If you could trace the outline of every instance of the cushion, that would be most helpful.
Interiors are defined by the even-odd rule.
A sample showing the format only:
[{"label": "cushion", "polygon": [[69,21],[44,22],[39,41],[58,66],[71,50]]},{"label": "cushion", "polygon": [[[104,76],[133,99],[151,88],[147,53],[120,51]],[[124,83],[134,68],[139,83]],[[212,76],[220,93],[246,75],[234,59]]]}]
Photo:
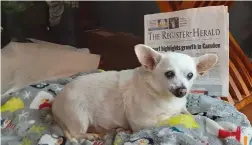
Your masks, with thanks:
[{"label": "cushion", "polygon": [[1,51],[1,94],[5,95],[9,93],[17,90],[31,84],[42,81],[50,79],[55,79],[68,76],[75,74],[79,72],[86,72],[94,70],[98,68],[100,57],[99,55],[91,54],[84,51],[78,51],[73,47],[69,46],[50,43],[46,43],[42,42],[36,43],[24,43],[12,42],[5,46]]}]

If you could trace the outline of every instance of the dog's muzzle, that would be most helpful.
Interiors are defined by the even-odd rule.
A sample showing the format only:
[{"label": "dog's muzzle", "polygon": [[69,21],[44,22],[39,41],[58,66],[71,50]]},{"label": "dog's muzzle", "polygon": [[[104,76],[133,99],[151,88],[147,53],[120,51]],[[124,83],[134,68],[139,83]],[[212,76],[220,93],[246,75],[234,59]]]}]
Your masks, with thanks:
[{"label": "dog's muzzle", "polygon": [[181,87],[177,87],[172,90],[172,92],[176,97],[181,98],[187,94],[187,89],[183,86],[179,86]]}]

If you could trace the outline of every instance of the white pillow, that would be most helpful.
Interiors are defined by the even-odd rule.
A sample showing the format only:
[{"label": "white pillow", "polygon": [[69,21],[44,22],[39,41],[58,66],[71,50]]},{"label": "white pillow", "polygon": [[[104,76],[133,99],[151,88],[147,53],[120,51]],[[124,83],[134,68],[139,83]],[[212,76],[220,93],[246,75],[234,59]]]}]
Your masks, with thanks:
[{"label": "white pillow", "polygon": [[53,47],[55,49],[62,49],[60,50],[65,49],[75,51],[81,51],[85,52],[90,53],[90,52],[88,48],[78,48],[78,49],[72,46],[68,45],[62,45],[58,44],[45,41],[39,40],[32,38],[28,38],[28,40],[32,41],[34,43],[41,44],[45,44],[49,46],[49,47]]},{"label": "white pillow", "polygon": [[23,43],[11,42],[2,49],[1,50],[1,94],[5,95],[12,92],[31,84],[46,80],[69,76],[75,74],[79,72],[86,72],[94,70],[98,68],[100,57],[99,55],[91,54],[84,51],[76,51],[74,47],[69,46],[50,43]]}]

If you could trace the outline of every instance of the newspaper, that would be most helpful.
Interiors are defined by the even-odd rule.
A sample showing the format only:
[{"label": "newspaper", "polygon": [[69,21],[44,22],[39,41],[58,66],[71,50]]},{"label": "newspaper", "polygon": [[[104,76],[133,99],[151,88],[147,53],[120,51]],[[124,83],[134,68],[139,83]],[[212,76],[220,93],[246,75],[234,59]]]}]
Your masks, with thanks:
[{"label": "newspaper", "polygon": [[157,51],[163,52],[172,51],[183,53],[187,54],[191,56],[196,57],[203,54],[209,53],[213,53],[218,55],[219,59],[217,63],[214,68],[200,78],[196,80],[192,89],[192,93],[201,93],[207,95],[215,96],[228,97],[229,95],[229,26],[229,15],[226,6],[212,6],[208,7],[196,8],[172,12],[144,15],[145,35],[145,44],[151,47]]}]

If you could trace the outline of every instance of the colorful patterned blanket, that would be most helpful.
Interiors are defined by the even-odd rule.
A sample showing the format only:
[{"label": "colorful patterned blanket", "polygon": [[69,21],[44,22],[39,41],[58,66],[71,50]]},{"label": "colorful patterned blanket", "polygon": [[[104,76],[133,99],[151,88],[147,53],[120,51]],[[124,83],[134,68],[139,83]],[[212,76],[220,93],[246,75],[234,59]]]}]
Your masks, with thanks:
[{"label": "colorful patterned blanket", "polygon": [[[85,140],[77,144],[82,145],[162,145],[213,145],[234,145],[239,144],[248,145],[252,145],[252,129],[250,124],[245,115],[237,111],[235,107],[226,102],[208,96],[198,95],[189,95],[188,98],[187,109],[194,115],[185,115],[181,114],[159,123],[156,127],[143,130],[134,134],[130,134],[123,132],[112,134],[107,134],[103,140],[95,141],[91,141]],[[10,94],[8,96],[1,99],[1,141],[2,145],[73,145],[77,143],[67,141],[58,125],[54,123],[50,114],[51,103],[54,98],[62,89],[65,85],[80,75],[87,75],[87,73],[80,73],[70,77],[55,80],[51,80],[32,85]],[[91,73],[98,73],[96,71]]]}]

